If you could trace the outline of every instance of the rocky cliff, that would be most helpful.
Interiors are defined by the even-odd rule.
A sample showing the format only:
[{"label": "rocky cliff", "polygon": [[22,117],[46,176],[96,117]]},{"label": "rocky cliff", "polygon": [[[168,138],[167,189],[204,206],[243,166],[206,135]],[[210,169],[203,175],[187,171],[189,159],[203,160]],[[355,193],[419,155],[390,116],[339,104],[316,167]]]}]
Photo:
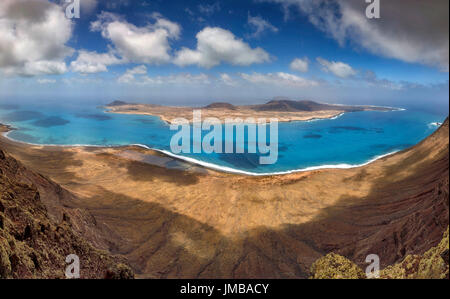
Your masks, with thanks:
[{"label": "rocky cliff", "polygon": [[[79,228],[83,226],[81,221],[72,221],[70,215],[76,212],[61,207],[57,210],[58,202],[75,199],[73,195],[48,179],[36,173],[29,171],[20,163],[0,149],[0,278],[65,278],[66,256],[76,254],[80,260],[80,272],[81,278],[132,278],[134,274],[128,266],[123,258],[113,257],[107,253],[94,248],[88,241],[77,233],[75,225]],[[43,202],[43,196],[49,204],[50,209],[61,211],[60,220],[57,214],[50,216],[47,208]],[[78,216],[87,216],[78,210]]]},{"label": "rocky cliff", "polygon": [[[379,278],[384,279],[449,279],[449,230],[448,227],[440,243],[436,246],[430,249],[422,255],[409,255],[402,261],[386,268],[380,271]],[[316,261],[311,268],[311,279],[362,279],[366,278],[364,271],[351,261],[337,254],[331,253]]]}]

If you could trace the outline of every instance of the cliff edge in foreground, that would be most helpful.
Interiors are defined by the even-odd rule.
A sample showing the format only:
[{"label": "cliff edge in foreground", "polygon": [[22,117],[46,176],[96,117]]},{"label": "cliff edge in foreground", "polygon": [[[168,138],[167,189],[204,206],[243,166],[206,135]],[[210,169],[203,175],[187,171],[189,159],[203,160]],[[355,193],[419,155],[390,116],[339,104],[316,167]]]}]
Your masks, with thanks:
[{"label": "cliff edge in foreground", "polygon": [[[80,272],[81,278],[133,278],[134,274],[129,267],[125,265],[123,259],[111,256],[106,253],[94,248],[84,239],[74,232],[69,217],[64,213],[62,221],[58,223],[50,218],[46,208],[41,200],[41,196],[35,185],[19,182],[12,174],[15,168],[23,167],[20,163],[0,150],[0,278],[65,278],[66,256],[76,254],[80,259]],[[47,180],[43,176],[41,180]]]},{"label": "cliff edge in foreground", "polygon": [[[380,278],[385,279],[449,279],[449,229],[447,228],[442,240],[437,246],[430,249],[422,255],[409,255],[401,262],[386,268],[380,271]],[[316,261],[311,268],[311,278],[316,279],[361,279],[365,278],[364,271],[354,263],[338,254],[331,253]]]}]

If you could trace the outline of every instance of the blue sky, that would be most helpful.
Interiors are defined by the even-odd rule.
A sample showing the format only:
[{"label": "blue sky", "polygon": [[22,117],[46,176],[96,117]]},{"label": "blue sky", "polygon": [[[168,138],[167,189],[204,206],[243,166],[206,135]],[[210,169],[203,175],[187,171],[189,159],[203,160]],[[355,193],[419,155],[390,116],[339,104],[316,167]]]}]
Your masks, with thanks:
[{"label": "blue sky", "polygon": [[[168,104],[193,104],[217,101],[240,103],[262,102],[275,96],[287,96],[296,99],[309,99],[328,102],[406,105],[430,105],[448,108],[448,1],[431,0],[425,12],[419,1],[410,1],[407,9],[402,8],[403,15],[395,14],[403,0],[397,1],[397,5],[381,0],[381,19],[367,19],[365,15],[366,1],[250,0],[205,1],[185,0],[153,0],[141,1],[119,0],[81,0],[80,19],[65,19],[63,1],[35,0],[4,0],[0,8],[0,66],[0,99],[43,97],[84,101],[108,101],[117,99]],[[13,5],[28,13],[15,13]]]}]

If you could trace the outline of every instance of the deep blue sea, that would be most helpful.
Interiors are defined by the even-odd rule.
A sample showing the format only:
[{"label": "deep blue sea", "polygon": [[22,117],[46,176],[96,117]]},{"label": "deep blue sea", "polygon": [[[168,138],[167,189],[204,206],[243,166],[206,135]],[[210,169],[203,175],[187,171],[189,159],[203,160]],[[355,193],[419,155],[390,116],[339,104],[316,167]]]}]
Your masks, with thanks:
[{"label": "deep blue sea", "polygon": [[[185,157],[192,159],[211,167],[257,174],[286,172],[319,167],[340,167],[344,168],[363,164],[376,158],[414,145],[435,131],[438,127],[432,123],[444,122],[447,112],[440,115],[414,110],[382,112],[364,112],[348,113],[334,119],[301,122],[279,123],[278,163],[270,165],[259,165],[259,154],[181,154]],[[134,144],[139,144],[156,149],[170,152],[170,141],[174,133],[169,126],[157,117],[138,115],[124,115],[107,113],[101,108],[94,105],[90,107],[64,104],[28,104],[0,103],[0,123],[9,124],[18,129],[9,133],[8,137],[19,141],[36,144],[116,146]]]}]

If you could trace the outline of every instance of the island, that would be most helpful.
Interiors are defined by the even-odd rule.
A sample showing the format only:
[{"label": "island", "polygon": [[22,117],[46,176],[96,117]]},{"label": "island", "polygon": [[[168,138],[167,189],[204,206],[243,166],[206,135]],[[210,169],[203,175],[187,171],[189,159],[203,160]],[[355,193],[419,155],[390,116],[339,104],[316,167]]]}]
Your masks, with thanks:
[{"label": "island", "polygon": [[227,103],[218,102],[202,107],[180,107],[149,104],[129,103],[122,101],[115,101],[105,106],[106,110],[111,113],[148,115],[157,116],[167,123],[171,124],[174,119],[181,118],[192,120],[193,110],[201,110],[203,118],[214,117],[223,121],[228,118],[234,119],[238,118],[245,119],[250,116],[255,119],[263,118],[268,119],[273,118],[277,118],[279,122],[304,121],[308,121],[318,119],[328,119],[337,117],[348,112],[373,111],[388,111],[399,110],[398,108],[374,106],[362,105],[354,106],[322,103],[306,100],[296,101],[283,98],[276,98],[264,104],[252,105],[234,105]]}]

